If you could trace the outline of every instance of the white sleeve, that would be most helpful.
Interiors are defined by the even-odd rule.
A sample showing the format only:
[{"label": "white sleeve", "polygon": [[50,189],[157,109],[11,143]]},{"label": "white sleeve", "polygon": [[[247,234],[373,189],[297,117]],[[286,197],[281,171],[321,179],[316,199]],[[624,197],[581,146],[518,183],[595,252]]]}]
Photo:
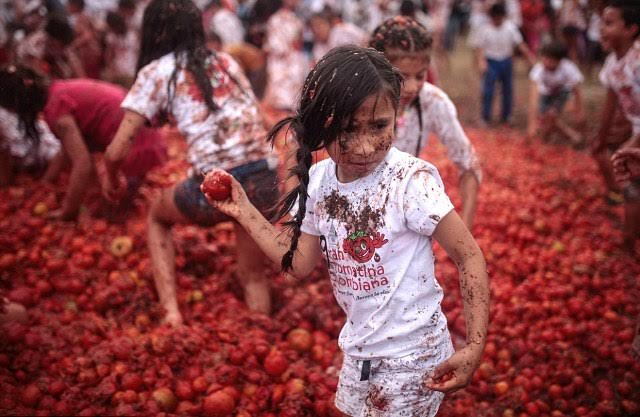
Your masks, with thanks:
[{"label": "white sleeve", "polygon": [[151,121],[163,110],[167,107],[168,98],[167,95],[167,88],[168,78],[158,70],[160,70],[159,60],[152,62],[140,70],[133,85],[120,106],[124,109],[133,111],[143,116],[148,120]]},{"label": "white sleeve", "polygon": [[454,209],[453,205],[445,192],[443,183],[436,168],[431,166],[414,172],[409,181],[403,197],[403,202],[402,207],[404,207],[406,223],[409,229],[426,236],[431,236],[434,232],[441,219]]},{"label": "white sleeve", "polygon": [[422,107],[423,119],[425,122],[425,130],[434,132],[439,140],[447,149],[448,158],[456,165],[460,173],[471,169],[479,182],[481,182],[482,174],[474,148],[461,125],[457,116],[457,111],[454,104],[443,91],[436,91],[425,93],[421,99],[421,103],[428,103],[428,105]]},{"label": "white sleeve", "polygon": [[569,65],[567,65],[567,70],[568,68],[567,74],[568,78],[567,83],[571,88],[573,88],[584,81],[584,78],[582,74],[579,69],[573,62],[569,61]]},{"label": "white sleeve", "polygon": [[534,82],[536,83],[536,85],[540,86],[542,77],[543,69],[543,65],[539,62],[537,62],[531,70],[529,74],[529,79]]},{"label": "white sleeve", "polygon": [[511,23],[509,26],[511,30],[512,34],[512,38],[515,46],[519,45],[519,44],[523,43],[523,38],[519,30],[516,25],[510,22]]},{"label": "white sleeve", "polygon": [[[318,186],[318,181],[315,181],[315,176],[314,174],[317,170],[315,165],[310,168],[309,174],[310,180],[307,189],[308,196],[306,202],[306,210],[305,215],[302,221],[301,230],[302,232],[310,235],[318,236],[322,235],[318,229],[318,223],[316,217],[316,210],[315,210],[317,198]],[[298,207],[298,201],[289,213],[293,216],[297,213]]]},{"label": "white sleeve", "polygon": [[51,160],[61,149],[61,144],[57,137],[54,136],[46,122],[40,119],[37,122],[37,128],[39,132],[40,136],[40,145],[38,151],[39,157],[47,161]]}]

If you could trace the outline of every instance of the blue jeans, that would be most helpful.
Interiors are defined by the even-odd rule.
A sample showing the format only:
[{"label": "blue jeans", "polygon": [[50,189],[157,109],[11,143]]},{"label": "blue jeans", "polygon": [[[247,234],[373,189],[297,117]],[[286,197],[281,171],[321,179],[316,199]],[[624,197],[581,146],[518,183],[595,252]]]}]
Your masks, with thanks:
[{"label": "blue jeans", "polygon": [[502,107],[501,120],[504,122],[508,121],[512,109],[513,85],[513,69],[512,58],[508,58],[503,60],[497,60],[487,59],[487,70],[484,76],[482,91],[482,117],[486,122],[490,122],[495,86],[498,80],[502,85]]}]

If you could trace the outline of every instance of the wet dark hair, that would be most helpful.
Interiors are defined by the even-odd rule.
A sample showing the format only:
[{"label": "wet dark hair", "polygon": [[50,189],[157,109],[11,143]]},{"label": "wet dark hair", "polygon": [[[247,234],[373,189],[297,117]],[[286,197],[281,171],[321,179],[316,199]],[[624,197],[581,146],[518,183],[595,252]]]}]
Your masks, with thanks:
[{"label": "wet dark hair", "polygon": [[195,83],[200,91],[207,106],[211,111],[217,111],[218,107],[212,99],[213,90],[206,70],[209,60],[215,54],[207,50],[201,12],[191,0],[152,0],[145,9],[142,28],[140,50],[137,65],[136,74],[149,63],[171,52],[176,53],[176,59],[184,62],[177,63],[167,86],[170,107],[175,90],[177,74],[181,64],[193,75]]},{"label": "wet dark hair", "polygon": [[411,0],[403,0],[401,4],[399,9],[400,15],[405,16],[414,17],[416,12],[416,4]]},{"label": "wet dark hair", "polygon": [[112,31],[121,36],[127,34],[127,27],[126,22],[122,15],[116,12],[108,11],[106,17],[106,21],[107,25]]},{"label": "wet dark hair", "polygon": [[638,37],[640,34],[640,5],[637,0],[611,0],[607,3],[607,7],[615,8],[620,10],[622,18],[625,22],[625,26],[629,26],[636,25],[638,29],[634,37]]},{"label": "wet dark hair", "polygon": [[506,12],[506,8],[504,3],[500,2],[493,4],[488,10],[487,14],[491,17],[505,17],[507,13]]},{"label": "wet dark hair", "polygon": [[375,29],[372,34],[369,41],[369,46],[384,53],[393,60],[395,52],[423,54],[428,58],[430,49],[432,44],[432,39],[425,27],[416,20],[406,16],[397,16],[386,20]]},{"label": "wet dark hair", "polygon": [[561,41],[553,40],[543,45],[540,49],[540,55],[544,57],[548,57],[559,61],[560,60],[567,57],[567,52],[568,54],[567,48]]},{"label": "wet dark hair", "polygon": [[48,85],[45,78],[38,72],[26,66],[20,65],[9,65],[0,68],[0,106],[17,114],[19,121],[20,128],[24,131],[27,139],[36,147],[40,145],[40,138],[37,123],[39,113],[44,109],[48,96]]},{"label": "wet dark hair", "polygon": [[281,266],[284,271],[291,269],[294,254],[297,248],[301,225],[306,212],[307,187],[309,182],[309,170],[312,164],[312,153],[328,146],[340,137],[346,127],[351,124],[355,113],[367,98],[377,94],[388,97],[397,110],[401,90],[402,76],[378,50],[348,45],[332,49],[320,60],[306,78],[295,114],[278,122],[268,134],[268,140],[273,143],[281,130],[287,127],[287,131],[292,131],[298,146],[296,154],[297,165],[290,170],[290,175],[299,177],[299,185],[283,198],[277,219],[284,217],[298,201],[297,211],[292,220],[285,223],[292,233],[290,248],[282,259]]},{"label": "wet dark hair", "polygon": [[51,37],[59,41],[64,45],[67,46],[72,43],[75,36],[74,30],[73,29],[65,16],[58,14],[51,14],[47,20],[45,27],[45,32]]}]

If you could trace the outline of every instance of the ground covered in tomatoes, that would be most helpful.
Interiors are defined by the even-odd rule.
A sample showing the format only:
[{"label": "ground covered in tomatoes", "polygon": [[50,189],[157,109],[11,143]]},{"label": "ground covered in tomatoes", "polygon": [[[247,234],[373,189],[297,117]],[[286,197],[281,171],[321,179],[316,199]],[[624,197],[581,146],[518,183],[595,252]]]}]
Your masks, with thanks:
[{"label": "ground covered in tomatoes", "polygon": [[[273,278],[274,312],[271,318],[247,311],[234,278],[234,231],[228,224],[208,229],[191,226],[175,227],[180,307],[187,324],[175,331],[162,325],[146,247],[146,199],[180,179],[186,170],[180,138],[171,137],[171,162],[152,172],[126,216],[119,210],[101,207],[97,192],[90,196],[77,224],[48,221],[45,213],[56,208],[65,186],[47,187],[23,175],[12,187],[0,191],[0,294],[28,307],[29,323],[4,325],[0,330],[0,415],[152,415],[159,412],[182,415],[281,416],[338,416],[332,404],[342,359],[336,341],[344,317],[331,292],[330,283],[321,266],[308,279],[291,281],[270,268],[263,272]],[[640,416],[640,363],[629,354],[638,307],[640,267],[635,259],[620,251],[622,209],[606,205],[596,166],[588,156],[561,146],[537,144],[526,147],[517,131],[469,131],[483,164],[484,178],[480,192],[474,234],[487,258],[493,298],[488,342],[482,363],[468,388],[446,397],[438,416]],[[445,291],[443,307],[457,347],[464,343],[465,331],[457,268],[438,247],[437,276]],[[457,172],[436,143],[425,157],[438,167],[458,208]]]}]

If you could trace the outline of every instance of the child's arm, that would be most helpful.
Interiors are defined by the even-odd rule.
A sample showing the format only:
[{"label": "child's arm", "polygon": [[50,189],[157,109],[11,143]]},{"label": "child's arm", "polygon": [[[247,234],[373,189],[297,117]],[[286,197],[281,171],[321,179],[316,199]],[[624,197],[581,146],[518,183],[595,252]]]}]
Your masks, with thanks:
[{"label": "child's arm", "polygon": [[61,149],[49,162],[46,170],[41,179],[46,182],[53,183],[57,179],[65,164],[66,158],[65,152]]},{"label": "child's arm", "polygon": [[[291,235],[277,228],[266,220],[263,216],[248,199],[241,185],[232,177],[231,182],[232,189],[230,198],[220,201],[210,199],[206,193],[205,195],[212,206],[231,217],[240,223],[254,240],[269,259],[278,265],[289,249],[291,240]],[[291,273],[300,278],[307,276],[317,265],[321,251],[318,237],[301,232],[298,242],[297,250],[293,258],[292,269]]]},{"label": "child's arm", "polygon": [[104,155],[105,175],[100,176],[103,193],[109,200],[116,201],[123,197],[126,187],[126,181],[120,173],[120,168],[131,148],[133,142],[139,131],[144,125],[146,119],[141,115],[129,110],[124,110],[124,116],[116,133],[113,139],[105,151]]},{"label": "child's arm", "polygon": [[517,45],[517,49],[524,55],[527,60],[530,66],[532,67],[534,66],[536,62],[536,58],[535,56],[528,47],[525,42],[521,42]]},{"label": "child's arm", "polygon": [[529,96],[528,122],[527,129],[527,138],[532,139],[535,135],[537,130],[539,113],[538,111],[539,93],[537,85],[534,81],[530,81]]},{"label": "child's arm", "polygon": [[468,229],[472,229],[477,205],[477,197],[479,186],[479,181],[472,169],[468,169],[462,173],[459,180],[459,187],[462,201],[461,218]]},{"label": "child's arm", "polygon": [[612,89],[608,89],[606,100],[601,115],[601,119],[600,128],[597,133],[592,142],[592,153],[598,153],[605,147],[605,139],[611,126],[617,105],[617,97],[615,93]]},{"label": "child's arm", "polygon": [[487,70],[487,63],[486,58],[485,58],[483,49],[478,47],[474,49],[475,56],[477,65],[480,73],[482,76]]},{"label": "child's arm", "polygon": [[52,217],[60,218],[63,220],[69,220],[73,219],[77,216],[81,203],[89,182],[92,168],[90,153],[85,143],[79,128],[76,123],[73,117],[69,115],[64,115],[55,123],[54,132],[61,142],[63,148],[71,163],[71,170],[67,192],[64,198],[60,209],[51,213]]},{"label": "child's arm", "polygon": [[447,360],[437,367],[427,384],[429,389],[445,392],[450,392],[468,385],[476,368],[479,366],[486,341],[489,316],[489,310],[490,292],[485,260],[481,251],[473,237],[456,212],[452,210],[439,223],[434,233],[433,237],[445,250],[449,256],[456,264],[459,270],[461,293],[463,300],[467,332],[466,346],[458,351]]}]

